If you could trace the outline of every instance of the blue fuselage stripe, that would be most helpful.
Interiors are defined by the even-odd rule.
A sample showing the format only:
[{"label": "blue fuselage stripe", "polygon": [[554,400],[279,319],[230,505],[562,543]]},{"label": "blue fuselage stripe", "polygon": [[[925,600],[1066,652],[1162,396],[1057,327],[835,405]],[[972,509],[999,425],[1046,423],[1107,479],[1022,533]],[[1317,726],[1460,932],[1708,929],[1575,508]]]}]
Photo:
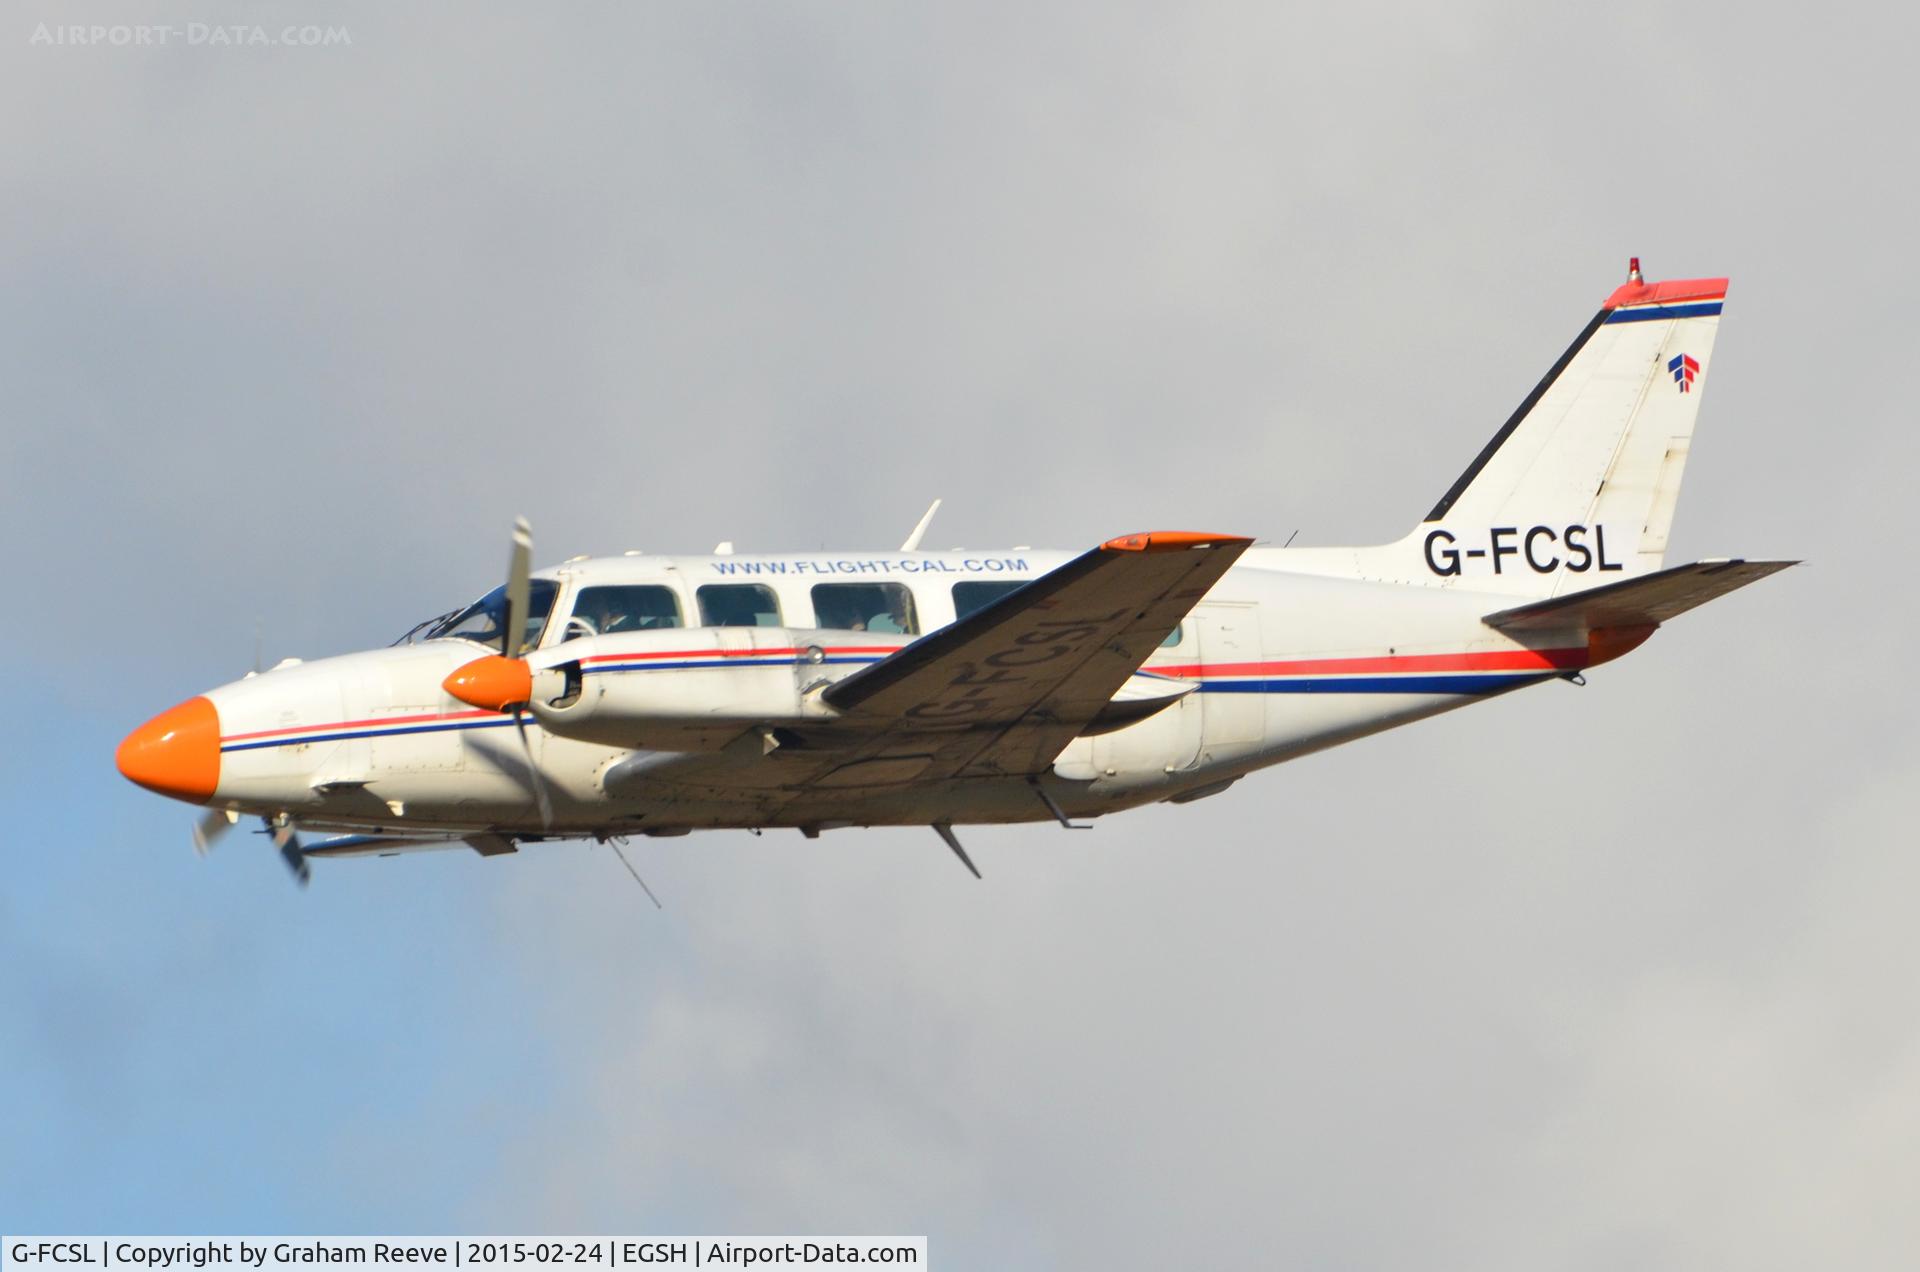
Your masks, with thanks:
[{"label": "blue fuselage stripe", "polygon": [[[1196,690],[1203,693],[1422,694],[1481,694],[1536,683],[1553,677],[1539,674],[1461,674],[1457,675],[1198,680]],[[511,726],[511,715],[492,719],[447,722],[386,729],[365,729],[262,740],[224,745],[221,752],[229,753],[313,743]],[[647,664],[637,667],[601,667],[589,671],[661,670],[676,664]],[[830,663],[869,663],[878,659],[850,657],[825,659]],[[696,663],[683,665],[694,667],[789,664]]]},{"label": "blue fuselage stripe", "polygon": [[1458,675],[1261,679],[1202,681],[1197,688],[1204,693],[1437,694],[1479,694],[1537,682],[1551,678],[1544,675],[1465,674]]},{"label": "blue fuselage stripe", "polygon": [[1714,301],[1634,309],[1617,310],[1606,319],[1607,324],[1623,323],[1717,315],[1722,312],[1723,302]]},{"label": "blue fuselage stripe", "polygon": [[[583,667],[582,674],[659,670],[758,668],[784,668],[788,667],[822,665],[789,657],[782,657],[774,660],[751,660],[739,659],[700,661],[617,663]],[[879,661],[876,657],[841,656],[827,656],[820,661],[825,664],[866,664]]]},{"label": "blue fuselage stripe", "polygon": [[506,716],[497,719],[492,719],[421,725],[394,729],[370,729],[280,738],[254,742],[224,745],[221,750],[225,753],[289,746],[308,743],[471,729],[499,727],[513,723],[512,717]]}]

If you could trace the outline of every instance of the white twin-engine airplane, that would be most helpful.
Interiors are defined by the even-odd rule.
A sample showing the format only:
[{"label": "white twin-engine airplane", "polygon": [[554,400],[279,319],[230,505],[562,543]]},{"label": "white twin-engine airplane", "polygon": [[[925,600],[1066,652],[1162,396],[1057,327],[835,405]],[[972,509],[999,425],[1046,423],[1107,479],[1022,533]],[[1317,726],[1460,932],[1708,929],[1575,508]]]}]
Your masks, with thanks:
[{"label": "white twin-engine airplane", "polygon": [[925,519],[899,553],[832,554],[582,558],[533,574],[526,523],[517,526],[507,582],[470,606],[421,624],[390,648],[281,666],[198,695],[134,730],[117,751],[120,772],[149,789],[210,808],[194,833],[201,849],[243,814],[259,815],[303,883],[308,859],[465,845],[489,856],[538,840],[680,834],[708,828],[931,826],[975,875],[954,826],[1083,818],[1217,794],[1251,771],[1609,661],[1637,647],[1664,621],[1793,563],[1713,559],[1663,569],[1668,536],[1725,295],[1726,279],[1643,283],[1635,260],[1628,278],[1420,524],[1398,543],[1362,548],[1267,548],[1233,535],[1154,531],[1115,538],[1087,552],[918,552]]}]

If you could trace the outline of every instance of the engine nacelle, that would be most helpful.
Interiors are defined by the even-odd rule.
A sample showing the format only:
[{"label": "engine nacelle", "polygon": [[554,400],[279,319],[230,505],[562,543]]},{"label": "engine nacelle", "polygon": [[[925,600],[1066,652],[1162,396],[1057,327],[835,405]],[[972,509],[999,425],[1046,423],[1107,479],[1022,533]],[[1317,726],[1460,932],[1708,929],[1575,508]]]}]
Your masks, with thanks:
[{"label": "engine nacelle", "polygon": [[530,710],[544,727],[558,736],[657,750],[717,750],[748,727],[817,722],[839,714],[820,700],[820,690],[914,640],[902,634],[757,627],[650,630],[571,640],[528,657],[534,676]]}]

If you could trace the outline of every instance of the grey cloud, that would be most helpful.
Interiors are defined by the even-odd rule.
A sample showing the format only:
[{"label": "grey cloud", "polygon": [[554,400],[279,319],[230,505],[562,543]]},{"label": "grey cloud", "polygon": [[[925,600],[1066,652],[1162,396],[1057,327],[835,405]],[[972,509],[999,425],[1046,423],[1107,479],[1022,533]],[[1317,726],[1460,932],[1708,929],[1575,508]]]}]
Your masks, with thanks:
[{"label": "grey cloud", "polygon": [[[1219,801],[1128,816],[1082,836],[1026,827],[975,832],[986,884],[965,877],[926,831],[830,835],[817,844],[719,835],[639,850],[668,914],[643,906],[602,853],[529,853],[475,875],[496,991],[538,1026],[527,1115],[486,1110],[501,1159],[460,1213],[495,1230],[618,1226],[929,1231],[943,1263],[1023,1267],[1290,1264],[1896,1266],[1917,1235],[1897,1183],[1913,1170],[1916,1090],[1904,792],[1918,749],[1898,674],[1915,605],[1901,578],[1914,444],[1903,406],[1914,184],[1899,156],[1913,19],[1851,6],[1779,20],[1743,7],[1284,11],[1257,6],[927,9],[663,6],[596,14],[328,8],[355,33],[350,51],[132,54],[1,45],[0,380],[9,386],[0,492],[27,535],[22,588],[62,596],[77,562],[141,617],[142,637],[73,621],[50,643],[10,629],[7,648],[68,676],[107,657],[155,707],[244,667],[261,617],[273,656],[371,644],[495,581],[513,513],[534,517],[544,558],[586,551],[891,545],[940,494],[934,542],[1077,544],[1151,524],[1192,524],[1320,543],[1388,539],[1412,524],[1640,253],[1654,274],[1735,277],[1673,552],[1809,556],[1815,563],[1690,617],[1581,691],[1553,686],[1251,778]],[[363,886],[423,897],[456,871],[411,863]],[[340,1132],[338,1161],[381,1149],[377,1117]]]}]

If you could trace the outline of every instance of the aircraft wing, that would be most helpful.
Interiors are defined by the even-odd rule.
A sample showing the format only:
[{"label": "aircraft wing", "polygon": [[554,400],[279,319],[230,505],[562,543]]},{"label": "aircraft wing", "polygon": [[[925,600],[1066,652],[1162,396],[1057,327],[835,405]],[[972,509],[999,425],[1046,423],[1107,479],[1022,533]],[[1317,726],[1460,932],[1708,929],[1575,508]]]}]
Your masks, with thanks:
[{"label": "aircraft wing", "polygon": [[1612,628],[1655,626],[1720,596],[1794,565],[1794,561],[1765,561],[1723,560],[1699,562],[1665,569],[1648,575],[1488,614],[1483,621],[1505,632],[1522,632],[1581,626],[1591,631]]},{"label": "aircraft wing", "polygon": [[918,738],[930,744],[934,760],[924,777],[1041,772],[1102,708],[1252,542],[1244,537],[1163,531],[1115,539],[824,690],[825,701],[845,713],[845,727],[878,730],[891,743]]},{"label": "aircraft wing", "polygon": [[638,752],[611,769],[604,780],[610,790],[649,790],[666,799],[674,788],[726,792],[779,802],[801,791],[995,775],[1040,773],[1104,709],[1148,657],[1252,542],[1244,537],[1161,531],[1115,539],[824,689],[823,696],[842,716],[792,731],[796,745],[779,744],[750,731],[719,753]]}]

